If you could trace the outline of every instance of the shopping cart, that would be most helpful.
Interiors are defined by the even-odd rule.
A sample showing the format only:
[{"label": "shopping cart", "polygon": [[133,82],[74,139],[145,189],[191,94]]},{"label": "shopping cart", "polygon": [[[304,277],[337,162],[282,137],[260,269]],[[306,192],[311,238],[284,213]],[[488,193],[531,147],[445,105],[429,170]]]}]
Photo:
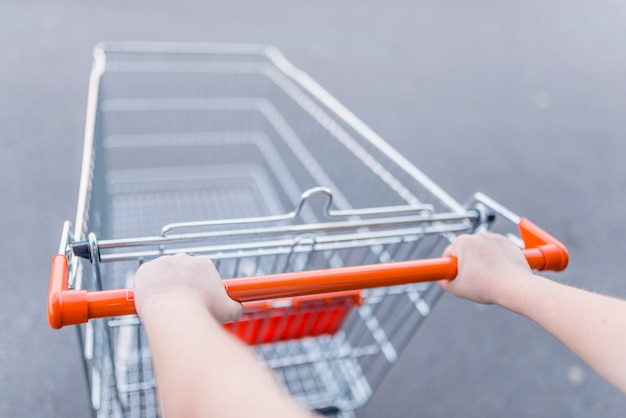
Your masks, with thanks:
[{"label": "shopping cart", "polygon": [[[140,263],[164,254],[185,253],[211,256],[232,297],[246,304],[244,318],[223,326],[251,347],[296,399],[309,408],[326,414],[347,415],[364,405],[442,295],[432,281],[456,277],[456,260],[437,256],[459,234],[496,229],[526,244],[525,255],[535,269],[563,270],[568,262],[565,247],[541,230],[480,193],[462,206],[400,155],[304,73],[296,69],[273,47],[250,45],[114,43],[97,46],[90,84],[82,171],[76,220],[65,223],[58,256],[53,257],[48,311],[52,328],[76,323],[94,412],[97,417],[150,417],[160,415],[148,342],[133,305],[132,277]],[[513,237],[517,228],[522,239]]]}]

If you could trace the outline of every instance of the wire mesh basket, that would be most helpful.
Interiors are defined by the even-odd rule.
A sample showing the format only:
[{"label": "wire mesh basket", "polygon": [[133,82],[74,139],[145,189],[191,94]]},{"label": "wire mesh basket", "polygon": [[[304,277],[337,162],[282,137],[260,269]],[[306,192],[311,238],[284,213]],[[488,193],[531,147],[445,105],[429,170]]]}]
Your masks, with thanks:
[{"label": "wire mesh basket", "polygon": [[[58,259],[53,260],[49,313],[52,326],[87,322],[77,327],[95,416],[146,417],[160,416],[149,346],[139,319],[133,314],[132,280],[139,263],[165,254],[186,253],[211,257],[234,298],[245,302],[245,317],[223,326],[251,347],[295,398],[310,409],[329,414],[349,414],[364,405],[442,294],[432,280],[455,277],[455,265],[448,259],[432,259],[458,235],[493,225],[493,209],[518,224],[521,219],[485,196],[478,195],[467,207],[459,204],[386,143],[305,74],[295,68],[273,47],[252,45],[113,43],[97,46],[91,78],[78,209],[73,229],[66,221]],[[272,283],[265,294],[245,293],[246,283],[261,278]],[[114,292],[126,306],[116,311],[98,304]],[[545,245],[542,233],[531,233],[534,246]],[[61,303],[78,307],[73,311],[61,309]],[[311,289],[300,284],[307,280],[316,284]],[[542,260],[537,267],[556,267]],[[539,259],[537,251],[526,256]]]}]

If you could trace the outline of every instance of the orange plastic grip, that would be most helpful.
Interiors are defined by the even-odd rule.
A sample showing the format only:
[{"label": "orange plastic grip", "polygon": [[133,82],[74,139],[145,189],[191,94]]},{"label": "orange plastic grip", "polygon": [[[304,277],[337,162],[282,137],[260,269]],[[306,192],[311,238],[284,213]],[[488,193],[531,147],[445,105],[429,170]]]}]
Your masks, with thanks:
[{"label": "orange plastic grip", "polygon": [[267,276],[250,277],[226,280],[228,294],[232,298],[241,302],[278,298],[289,297],[389,286],[447,279],[453,279],[456,275],[456,260],[448,257],[407,261],[384,264],[368,265],[278,274]]},{"label": "orange plastic grip", "polygon": [[56,254],[52,260],[50,284],[48,298],[48,315],[49,323],[52,328],[58,329],[65,325],[75,324],[87,322],[89,318],[87,297],[88,293],[86,290],[68,290],[68,262],[67,257],[61,254]]},{"label": "orange plastic grip", "polygon": [[[455,278],[457,273],[457,259],[449,257],[436,258],[372,265],[339,268],[233,279],[224,279],[224,285],[230,297],[241,302],[255,301],[388,286],[439,280],[450,280]],[[67,325],[83,323],[92,318],[108,317],[135,313],[133,289],[124,289],[89,292],[82,290],[68,290],[67,284],[68,266],[67,257],[58,253],[53,259],[48,304],[48,316],[51,327],[58,328]],[[568,264],[568,252],[563,244],[525,218],[521,218],[518,226],[526,247],[524,254],[532,269],[562,271]]]},{"label": "orange plastic grip", "polygon": [[561,271],[567,267],[569,259],[568,252],[564,245],[546,232],[527,219],[522,217],[519,222],[518,226],[521,237],[525,244],[524,254],[531,268],[538,270]]},{"label": "orange plastic grip", "polygon": [[125,289],[90,292],[83,290],[68,290],[68,262],[67,257],[61,254],[56,254],[52,260],[50,284],[48,298],[48,317],[49,323],[52,328],[58,329],[66,325],[73,325],[87,322],[88,319],[132,314],[136,313],[134,302],[134,294],[132,289]]}]

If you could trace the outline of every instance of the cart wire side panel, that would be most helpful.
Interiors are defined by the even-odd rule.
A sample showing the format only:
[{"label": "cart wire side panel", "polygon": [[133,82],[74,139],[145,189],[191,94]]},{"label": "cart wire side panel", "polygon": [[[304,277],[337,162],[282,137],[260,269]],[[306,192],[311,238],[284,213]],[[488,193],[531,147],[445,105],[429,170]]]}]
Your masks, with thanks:
[{"label": "cart wire side panel", "polygon": [[[419,171],[304,73],[296,69],[273,47],[258,45],[139,43],[110,43],[97,46],[90,84],[78,208],[73,227],[66,221],[58,261],[53,261],[49,314],[53,326],[85,322],[77,326],[94,413],[97,417],[152,417],[161,416],[150,350],[141,322],[134,313],[131,295],[134,274],[140,264],[162,255],[182,253],[210,256],[235,299],[244,300],[245,314],[241,319],[223,326],[251,348],[270,367],[286,390],[307,408],[328,414],[348,416],[365,404],[436,304],[442,292],[432,281],[456,276],[454,260],[435,259],[457,235],[495,227],[512,234],[525,221],[482,194],[462,206]],[[284,290],[243,297],[236,285],[263,278],[310,280],[324,275],[324,286],[316,290]],[[87,323],[87,300],[76,302],[77,295],[125,289],[128,307],[120,311],[90,309]],[[530,226],[530,242],[537,248],[524,250],[537,268],[565,268],[545,262],[545,239]],[[445,264],[434,273],[419,275],[414,263]],[[63,298],[84,310],[56,315]]]}]

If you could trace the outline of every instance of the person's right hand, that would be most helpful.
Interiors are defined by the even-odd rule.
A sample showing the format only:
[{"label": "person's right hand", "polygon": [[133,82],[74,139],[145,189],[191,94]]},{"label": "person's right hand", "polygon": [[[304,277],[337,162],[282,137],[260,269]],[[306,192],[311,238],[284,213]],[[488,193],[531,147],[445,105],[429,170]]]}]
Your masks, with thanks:
[{"label": "person's right hand", "polygon": [[502,299],[517,285],[534,277],[522,252],[512,241],[501,235],[488,233],[479,233],[472,235],[461,235],[444,252],[444,256],[456,257],[458,261],[458,274],[454,280],[439,281],[442,288],[456,296],[483,304],[502,304]]},{"label": "person's right hand", "polygon": [[242,315],[243,309],[241,304],[231,299],[226,292],[222,281],[212,262],[208,257],[198,256],[193,257],[185,254],[178,254],[173,256],[164,256],[143,264],[136,272],[134,282],[135,305],[139,315],[142,319],[150,309],[167,309],[169,304],[174,302],[187,304],[198,303],[205,307],[218,322],[225,322],[236,319]]}]

